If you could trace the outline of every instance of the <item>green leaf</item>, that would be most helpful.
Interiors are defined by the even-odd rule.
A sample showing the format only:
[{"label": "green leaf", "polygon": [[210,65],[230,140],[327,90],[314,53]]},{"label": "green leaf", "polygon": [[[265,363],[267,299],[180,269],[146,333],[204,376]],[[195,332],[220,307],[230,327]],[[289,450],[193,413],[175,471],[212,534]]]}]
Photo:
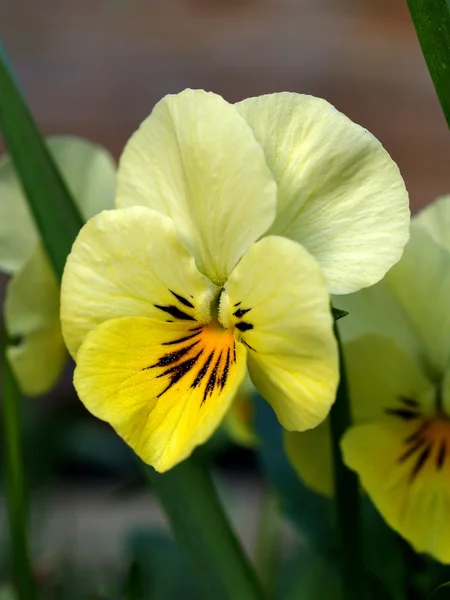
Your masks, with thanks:
[{"label": "green leaf", "polygon": [[349,313],[348,311],[342,310],[338,308],[334,307],[332,307],[332,314],[335,322],[342,318],[348,315]]},{"label": "green leaf", "polygon": [[36,224],[41,233],[51,262],[58,277],[61,278],[67,256],[83,222],[79,212],[59,172],[16,84],[7,66],[3,49],[0,44],[0,128],[9,152],[19,176]]},{"label": "green leaf", "polygon": [[448,582],[440,586],[433,591],[428,598],[428,600],[446,600],[450,599],[450,582]]},{"label": "green leaf", "polygon": [[450,0],[407,0],[409,8],[416,31],[433,83],[441,104],[447,123],[450,126]]}]

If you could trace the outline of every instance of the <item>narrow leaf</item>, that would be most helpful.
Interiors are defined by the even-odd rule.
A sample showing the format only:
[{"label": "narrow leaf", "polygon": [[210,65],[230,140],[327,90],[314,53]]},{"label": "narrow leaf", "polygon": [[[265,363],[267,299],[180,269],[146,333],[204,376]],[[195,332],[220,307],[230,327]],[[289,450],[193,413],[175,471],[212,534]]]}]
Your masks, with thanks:
[{"label": "narrow leaf", "polygon": [[409,8],[419,41],[435,88],[441,104],[447,123],[450,128],[450,0],[407,0]]},{"label": "narrow leaf", "polygon": [[82,219],[35,123],[8,67],[3,49],[0,44],[0,128],[22,185],[35,221],[43,239],[52,264],[58,277],[62,276],[66,258],[82,224]]}]

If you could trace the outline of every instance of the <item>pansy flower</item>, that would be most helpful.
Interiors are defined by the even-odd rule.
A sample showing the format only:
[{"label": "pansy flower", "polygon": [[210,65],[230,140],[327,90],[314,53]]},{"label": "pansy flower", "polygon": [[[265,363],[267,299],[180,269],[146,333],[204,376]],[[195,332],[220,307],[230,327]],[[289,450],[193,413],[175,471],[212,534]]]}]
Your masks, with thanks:
[{"label": "pansy flower", "polygon": [[337,352],[329,306],[329,292],[346,293],[374,283],[398,260],[408,236],[409,209],[406,191],[398,169],[378,141],[323,100],[295,94],[280,94],[250,99],[233,106],[213,93],[189,90],[161,100],[127,144],[118,169],[117,209],[96,216],[81,230],[67,262],[62,285],[61,317],[66,345],[77,363],[74,383],[82,401],[93,414],[110,423],[143,460],[162,472],[182,460],[213,433],[224,417],[248,369],[253,383],[271,404],[284,428],[301,431],[315,426],[325,418],[335,397],[338,375]]},{"label": "pansy flower", "polygon": [[[31,396],[43,394],[54,386],[60,376],[67,354],[61,331],[59,312],[59,286],[46,255],[39,241],[38,233],[33,221],[9,156],[4,156],[0,161],[0,271],[11,276],[6,287],[4,306],[4,318],[7,331],[13,342],[7,349],[7,355],[21,389],[26,394]],[[113,206],[115,183],[115,164],[107,151],[85,140],[74,137],[55,137],[48,140],[49,149],[62,173],[84,218],[88,219],[97,213]]]},{"label": "pansy flower", "polygon": [[[343,437],[342,446],[345,463],[358,473],[362,485],[387,522],[413,545],[416,551],[429,553],[442,562],[450,564],[450,230],[444,224],[450,224],[450,196],[428,207],[413,220],[410,240],[400,261],[381,282],[371,288],[339,299],[339,306],[351,312],[342,322],[343,335],[349,340],[345,345],[345,356],[349,379],[354,424]],[[327,419],[317,429],[302,435],[286,433],[286,448],[293,464],[306,483],[319,492],[332,494],[332,473],[329,423]]]}]

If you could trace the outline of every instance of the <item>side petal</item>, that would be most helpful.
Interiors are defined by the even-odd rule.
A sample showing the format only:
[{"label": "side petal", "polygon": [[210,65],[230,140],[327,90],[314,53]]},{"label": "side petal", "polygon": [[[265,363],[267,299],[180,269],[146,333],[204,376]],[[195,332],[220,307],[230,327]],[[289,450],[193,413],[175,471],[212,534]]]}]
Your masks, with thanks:
[{"label": "side petal", "polygon": [[181,235],[196,257],[199,270],[215,283],[222,285],[237,262],[251,244],[261,236],[274,221],[276,209],[276,185],[265,161],[264,155],[251,130],[235,108],[217,95],[199,90],[187,90],[176,95],[169,95],[159,102],[128,143],[121,158],[118,175],[117,207],[141,205],[157,210],[173,219]]},{"label": "side petal", "polygon": [[253,382],[260,392],[270,402],[282,426],[290,430],[305,430],[318,425],[326,416],[335,398],[338,376],[338,359],[326,283],[319,267],[313,257],[300,245],[287,239],[272,236],[255,243],[244,256],[230,276],[221,299],[219,317],[224,326],[234,325],[243,342],[249,350],[249,372]]},{"label": "side petal", "polygon": [[398,168],[376,138],[363,128],[354,123],[324,100],[294,93],[282,93],[247,99],[236,105],[253,130],[265,153],[267,162],[277,182],[278,188],[277,218],[268,233],[286,236],[301,243],[317,259],[325,274],[331,294],[349,293],[376,283],[400,258],[409,234],[409,213],[408,196]]},{"label": "side petal", "polygon": [[331,437],[329,418],[327,419],[312,430],[301,432],[284,431],[284,444],[287,456],[302,481],[311,489],[316,492],[326,496],[334,496],[334,488]]},{"label": "side petal", "polygon": [[344,345],[344,354],[349,383],[349,388],[353,418],[357,423],[384,418],[389,415],[405,421],[414,421],[425,415],[433,414],[436,400],[434,387],[424,373],[421,366],[417,363],[390,337],[368,334]]},{"label": "side petal", "polygon": [[64,178],[83,217],[86,221],[103,210],[114,208],[114,203],[116,180],[116,165],[111,155],[106,149],[87,140],[72,136],[56,136],[48,139],[48,146]]},{"label": "side petal", "polygon": [[430,378],[440,377],[445,370],[450,357],[450,313],[448,309],[450,297],[450,252],[434,241],[427,231],[420,227],[411,227],[411,240],[407,245],[402,259],[386,276],[389,285],[402,309],[407,315],[421,344],[423,359],[427,364]]},{"label": "side petal", "polygon": [[339,322],[339,328],[342,338],[346,342],[369,333],[387,336],[395,340],[398,345],[419,362],[422,353],[421,342],[414,325],[398,300],[390,285],[388,277],[386,277],[376,284],[352,294],[336,296],[332,299],[334,305],[339,309],[346,310],[349,314]]},{"label": "side petal", "polygon": [[179,320],[194,323],[204,323],[210,320],[209,306],[216,289],[196,268],[193,256],[180,241],[173,223],[169,218],[147,208],[137,206],[127,209],[104,211],[89,221],[81,230],[74,244],[66,264],[61,287],[61,318],[64,338],[71,354],[75,358],[79,347],[88,332],[104,321],[125,316],[144,316],[166,321]]},{"label": "side petal", "polygon": [[418,226],[426,229],[433,239],[445,248],[450,251],[450,195],[446,195],[438,198],[431,203],[414,216],[413,221],[414,226]]},{"label": "side petal", "polygon": [[144,461],[159,471],[166,471],[189,455],[195,447],[210,437],[224,417],[245,374],[245,348],[235,341],[232,333],[211,326],[197,327],[192,324],[165,323],[142,317],[130,317],[104,322],[88,334],[78,352],[74,383],[81,400],[92,414],[110,423],[118,433]]},{"label": "side petal", "polygon": [[[47,144],[84,218],[87,219],[104,209],[113,207],[115,188],[115,167],[113,159],[105,149],[80,138],[69,136],[48,138]],[[15,272],[33,252],[38,241],[36,230],[12,163],[5,155],[0,162],[0,269],[9,272]]]},{"label": "side petal", "polygon": [[17,344],[10,346],[7,350],[8,357],[21,389],[26,395],[33,396],[44,394],[55,385],[61,374],[67,355],[61,331],[59,316],[59,286],[43,249],[39,245],[36,250],[7,284],[4,304],[5,324],[9,335],[17,340]]},{"label": "side petal", "polygon": [[421,434],[416,424],[390,420],[352,427],[344,436],[342,443],[344,459],[347,465],[358,473],[362,485],[389,525],[412,544],[417,552],[427,552],[446,564],[450,562],[450,460],[446,448],[450,448],[447,436],[440,428],[442,424],[438,424],[430,436],[424,430]]},{"label": "side petal", "polygon": [[0,160],[0,270],[7,273],[13,273],[20,268],[34,250],[38,241],[38,237],[14,171],[13,165],[7,156],[3,156]]}]

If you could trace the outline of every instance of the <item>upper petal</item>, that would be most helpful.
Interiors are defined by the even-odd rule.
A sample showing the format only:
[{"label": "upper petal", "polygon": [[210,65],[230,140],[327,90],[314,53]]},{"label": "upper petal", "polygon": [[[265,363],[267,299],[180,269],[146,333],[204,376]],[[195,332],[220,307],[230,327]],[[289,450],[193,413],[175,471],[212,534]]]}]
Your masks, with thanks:
[{"label": "upper petal", "polygon": [[276,209],[276,185],[265,161],[264,155],[250,128],[234,107],[217,95],[199,90],[186,90],[180,94],[167,96],[159,102],[128,143],[121,158],[118,174],[117,207],[137,205],[147,206],[172,217],[181,235],[196,256],[198,268],[216,284],[221,285],[248,247],[268,229],[274,220]]},{"label": "upper petal", "polygon": [[61,331],[59,316],[59,288],[58,283],[42,247],[38,245],[35,251],[16,274],[9,280],[6,289],[4,308],[5,323],[8,334],[17,342],[7,347],[7,355],[21,390],[26,394],[32,396],[43,394],[51,389],[60,377],[67,355]]},{"label": "upper petal", "polygon": [[438,198],[414,216],[413,221],[414,225],[426,229],[434,240],[445,248],[450,251],[450,195],[446,195]]},{"label": "upper petal", "polygon": [[120,435],[146,463],[153,465],[159,471],[165,471],[187,457],[196,446],[204,442],[219,425],[230,405],[246,370],[245,359],[246,351],[242,344],[236,343],[232,333],[211,325],[199,326],[194,323],[167,323],[140,317],[128,317],[104,322],[87,335],[78,352],[74,383],[81,400],[94,415],[110,423]]},{"label": "upper petal", "polygon": [[330,292],[338,294],[349,293],[373,284],[382,278],[389,268],[398,261],[408,237],[409,217],[408,196],[397,166],[375,137],[363,128],[354,123],[324,100],[294,93],[282,93],[247,99],[236,105],[251,127],[264,150],[267,162],[277,182],[278,188],[277,217],[269,233],[286,236],[302,243],[320,264],[326,276]]},{"label": "upper petal", "polygon": [[[84,218],[88,219],[99,211],[113,206],[115,185],[115,165],[109,153],[104,149],[80,138],[66,136],[47,139],[48,147],[60,170]],[[6,156],[0,160],[0,269],[10,272],[16,271],[32,253],[38,241],[36,230],[11,160]]]},{"label": "upper petal", "polygon": [[196,269],[194,258],[179,239],[173,222],[167,217],[147,208],[137,206],[129,208],[105,211],[93,218],[81,229],[66,263],[61,288],[61,317],[64,337],[69,350],[74,358],[87,333],[105,320],[128,316],[145,316],[164,321],[177,320],[202,323],[210,321],[210,303],[216,290],[214,285]]},{"label": "upper petal", "polygon": [[231,274],[222,296],[219,316],[225,326],[234,325],[248,349],[248,365],[251,378],[262,395],[270,402],[283,426],[291,430],[304,430],[315,426],[325,418],[335,398],[338,376],[338,359],[326,284],[322,272],[314,259],[302,246],[288,239],[272,236],[263,239],[252,246]]}]

